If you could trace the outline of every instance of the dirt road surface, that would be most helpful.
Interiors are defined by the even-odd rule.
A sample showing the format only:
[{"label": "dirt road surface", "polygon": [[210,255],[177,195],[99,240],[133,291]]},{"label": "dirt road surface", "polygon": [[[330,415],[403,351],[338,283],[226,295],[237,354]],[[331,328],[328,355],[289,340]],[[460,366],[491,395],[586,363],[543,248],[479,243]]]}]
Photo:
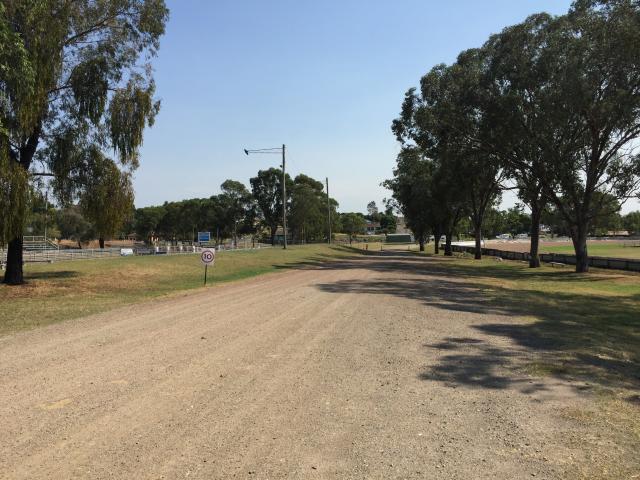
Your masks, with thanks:
[{"label": "dirt road surface", "polygon": [[505,336],[490,334],[478,327],[531,321],[458,307],[465,298],[472,302],[474,291],[456,279],[428,272],[423,259],[390,256],[353,258],[336,263],[320,264],[133,306],[99,315],[0,338],[0,478],[7,479],[220,479],[227,478],[270,479],[386,479],[391,478],[478,479],[563,478],[586,454],[568,440],[581,433],[559,412],[578,407],[588,400],[573,386],[550,380],[531,378],[510,368],[513,359],[526,360],[531,353]]}]

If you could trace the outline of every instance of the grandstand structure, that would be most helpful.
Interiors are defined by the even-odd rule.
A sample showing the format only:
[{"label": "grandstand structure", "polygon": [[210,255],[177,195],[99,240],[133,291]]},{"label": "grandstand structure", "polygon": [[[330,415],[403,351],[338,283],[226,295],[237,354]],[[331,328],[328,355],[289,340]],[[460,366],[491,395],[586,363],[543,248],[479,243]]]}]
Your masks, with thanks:
[{"label": "grandstand structure", "polygon": [[50,239],[43,236],[23,236],[23,250],[26,252],[40,252],[55,251],[59,250],[58,244]]}]

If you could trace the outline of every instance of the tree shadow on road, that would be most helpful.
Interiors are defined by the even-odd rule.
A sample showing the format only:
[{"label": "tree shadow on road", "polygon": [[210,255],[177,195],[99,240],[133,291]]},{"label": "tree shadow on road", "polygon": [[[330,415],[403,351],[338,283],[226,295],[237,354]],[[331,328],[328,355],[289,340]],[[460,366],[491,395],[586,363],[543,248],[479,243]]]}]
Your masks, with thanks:
[{"label": "tree shadow on road", "polygon": [[[497,389],[516,387],[528,392],[543,385],[530,379],[540,376],[549,376],[572,382],[580,390],[587,383],[607,388],[623,388],[637,392],[640,387],[640,294],[608,296],[562,291],[564,287],[569,290],[589,283],[610,281],[620,275],[609,272],[579,275],[567,271],[531,270],[511,264],[483,265],[481,269],[471,261],[468,266],[461,262],[404,256],[393,258],[350,257],[336,262],[310,262],[297,268],[330,269],[365,269],[383,273],[394,272],[398,275],[359,280],[348,280],[316,285],[323,292],[397,296],[421,302],[425,306],[461,314],[451,316],[451,321],[469,321],[470,334],[468,338],[448,338],[424,348],[446,350],[447,354],[439,356],[438,362],[419,374],[422,379],[456,385]],[[536,284],[553,282],[557,290],[537,289]],[[524,281],[515,288],[510,281]],[[503,280],[505,285],[496,284],[495,279]],[[465,317],[466,313],[480,314],[472,317]],[[491,321],[482,322],[484,315]]]}]

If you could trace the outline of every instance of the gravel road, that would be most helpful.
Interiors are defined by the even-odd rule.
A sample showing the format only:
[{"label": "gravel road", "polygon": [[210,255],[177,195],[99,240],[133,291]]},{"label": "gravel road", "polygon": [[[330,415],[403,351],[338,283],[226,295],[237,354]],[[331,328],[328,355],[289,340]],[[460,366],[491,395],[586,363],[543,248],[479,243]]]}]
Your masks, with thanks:
[{"label": "gravel road", "polygon": [[532,321],[460,306],[473,301],[476,292],[461,280],[425,269],[430,260],[398,256],[373,256],[315,265],[119,309],[106,313],[0,338],[0,479],[173,479],[177,478],[318,479],[481,479],[564,478],[567,466],[585,453],[565,441],[573,426],[558,412],[579,407],[586,401],[574,388],[554,380],[530,378],[510,367],[514,360],[525,360],[532,354],[506,336],[490,334],[480,327]]}]

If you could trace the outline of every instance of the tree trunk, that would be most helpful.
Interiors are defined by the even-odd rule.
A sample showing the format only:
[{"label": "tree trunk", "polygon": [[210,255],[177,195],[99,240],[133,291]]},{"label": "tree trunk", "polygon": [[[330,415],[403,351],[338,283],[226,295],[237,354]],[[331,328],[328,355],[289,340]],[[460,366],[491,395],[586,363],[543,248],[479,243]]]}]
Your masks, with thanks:
[{"label": "tree trunk", "polygon": [[437,229],[434,229],[434,252],[436,255],[439,254],[440,246],[441,231],[438,227]]},{"label": "tree trunk", "polygon": [[531,206],[531,219],[530,242],[530,251],[529,268],[536,268],[540,267],[539,250],[539,240],[540,222],[542,210],[537,204],[537,202],[533,202]]},{"label": "tree trunk", "polygon": [[21,235],[11,240],[8,245],[6,270],[4,277],[4,283],[11,285],[19,285],[24,283],[23,272],[23,239]]},{"label": "tree trunk", "polygon": [[82,245],[80,240],[77,240],[78,249],[82,249]]},{"label": "tree trunk", "polygon": [[589,260],[587,248],[587,225],[580,225],[571,229],[572,239],[575,251],[576,259],[576,267],[575,271],[578,273],[585,273],[589,271]]},{"label": "tree trunk", "polygon": [[482,235],[481,222],[477,222],[474,226],[475,242],[475,253],[474,258],[478,260],[482,259]]},{"label": "tree trunk", "polygon": [[446,239],[444,252],[444,256],[453,256],[451,242],[452,244],[452,232],[448,232],[447,234],[446,232]]},{"label": "tree trunk", "polygon": [[[23,270],[23,242],[22,231],[21,233],[9,242],[7,252],[7,268],[5,272],[4,283],[11,285],[19,285],[24,283]],[[26,141],[19,149],[19,159],[16,154],[15,160],[18,160],[21,167],[28,172],[39,141],[39,137],[41,133],[41,123],[38,123],[34,130],[29,136]],[[23,218],[26,212],[22,212]],[[9,154],[13,157],[10,149]]]},{"label": "tree trunk", "polygon": [[105,247],[105,241],[103,237],[100,237],[99,240],[99,247],[100,249],[104,249]]},{"label": "tree trunk", "polygon": [[271,239],[271,245],[274,246],[275,246],[275,239],[276,231],[277,227],[272,227],[274,226],[270,227]]},{"label": "tree trunk", "polygon": [[419,250],[420,252],[424,252],[425,250],[425,243],[424,236],[420,236],[419,239]]}]

